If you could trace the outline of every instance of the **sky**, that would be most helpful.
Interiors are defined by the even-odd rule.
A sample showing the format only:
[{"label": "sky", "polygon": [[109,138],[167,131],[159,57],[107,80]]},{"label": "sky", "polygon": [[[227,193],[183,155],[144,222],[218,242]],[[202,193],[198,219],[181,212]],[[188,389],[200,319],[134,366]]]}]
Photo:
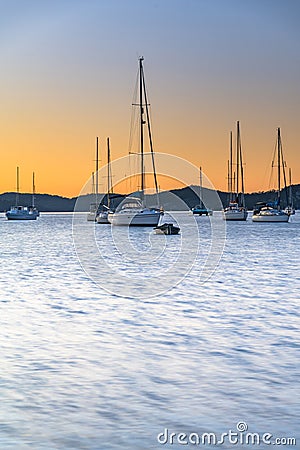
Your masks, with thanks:
[{"label": "sky", "polygon": [[278,126],[281,130],[285,161],[292,170],[293,184],[300,183],[300,160],[298,156],[300,139],[300,51],[300,2],[295,0],[11,0],[0,0],[0,54],[1,60],[0,83],[0,147],[1,163],[0,192],[14,191],[16,187],[16,166],[20,167],[20,192],[30,192],[33,170],[35,174],[37,192],[68,196],[77,196],[95,168],[95,140],[98,135],[102,166],[106,161],[106,138],[110,138],[112,160],[128,155],[131,111],[139,57],[144,56],[144,66],[151,109],[154,150],[183,158],[201,168],[217,189],[227,190],[227,162],[229,155],[229,132],[235,131],[236,121],[240,120],[246,192],[269,190],[271,163]]}]

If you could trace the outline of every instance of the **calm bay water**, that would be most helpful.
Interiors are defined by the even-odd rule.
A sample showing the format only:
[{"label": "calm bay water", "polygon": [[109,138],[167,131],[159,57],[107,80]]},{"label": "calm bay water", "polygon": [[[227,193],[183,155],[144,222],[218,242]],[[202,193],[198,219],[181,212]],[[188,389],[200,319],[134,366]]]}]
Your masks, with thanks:
[{"label": "calm bay water", "polygon": [[[292,448],[300,448],[300,398],[299,326],[300,274],[299,270],[300,216],[298,212],[289,224],[227,223],[225,247],[219,263],[207,283],[199,283],[200,256],[177,285],[156,297],[143,296],[142,279],[138,280],[141,295],[122,297],[116,295],[110,286],[119,282],[103,267],[97,254],[91,254],[91,264],[98,270],[102,284],[91,279],[81,266],[72,243],[72,214],[44,214],[35,222],[9,222],[0,216],[1,257],[0,262],[1,278],[0,301],[1,314],[0,449],[33,449],[142,450],[165,448],[190,448],[175,441],[164,445],[156,439],[161,432],[188,433],[214,432],[219,435],[236,429],[237,422],[245,422],[251,432],[272,434],[276,437],[295,437],[299,442]],[[112,249],[107,226],[89,224],[102,254],[133,276],[136,267],[120,257],[120,252]],[[208,248],[210,233],[209,218],[197,218],[201,238],[200,253]],[[151,230],[130,230],[130,239],[146,251]],[[172,248],[177,249],[181,236],[169,236],[164,262],[160,263],[163,271],[172,263]],[[245,448],[242,444],[233,445],[225,441],[219,448]],[[164,236],[150,236],[156,246]],[[266,443],[258,448],[271,448]],[[183,235],[185,219],[183,214]]]}]

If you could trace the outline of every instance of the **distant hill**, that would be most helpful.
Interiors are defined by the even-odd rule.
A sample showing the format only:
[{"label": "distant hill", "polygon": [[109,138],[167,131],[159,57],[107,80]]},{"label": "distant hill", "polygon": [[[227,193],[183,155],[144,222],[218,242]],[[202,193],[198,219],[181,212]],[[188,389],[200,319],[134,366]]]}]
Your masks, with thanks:
[{"label": "distant hill", "polygon": [[[72,212],[75,206],[76,198],[70,198],[62,197],[57,195],[41,194],[35,194],[35,204],[39,211],[50,212]],[[16,194],[12,192],[0,194],[0,211],[6,211],[13,205],[15,205],[16,198]],[[19,204],[24,206],[31,205],[32,201],[32,194],[25,193],[23,194],[19,194]]]},{"label": "distant hill", "polygon": [[[263,192],[245,193],[245,202],[248,209],[252,210],[254,206],[257,202],[265,202],[274,201],[276,197],[276,192],[274,190]],[[194,207],[199,202],[197,194],[195,194],[199,192],[199,186],[193,186],[193,189],[189,187],[184,188],[170,191],[181,198],[188,206],[190,208]],[[300,209],[300,184],[292,186],[293,201],[295,209]],[[228,199],[228,193],[221,191],[217,191],[223,206],[226,206]],[[287,193],[284,188],[281,193],[283,204],[285,207]],[[218,204],[211,203],[206,206],[214,210],[220,209]],[[208,194],[208,190],[203,187],[203,196],[204,202],[206,197],[212,198]],[[163,191],[160,195],[161,203],[168,209],[167,205],[163,202],[164,194]],[[168,199],[169,197],[167,194],[166,196]]]},{"label": "distant hill", "polygon": [[[35,205],[40,212],[72,212],[74,209],[76,203],[77,197],[69,198],[61,196],[56,195],[42,194],[35,194]],[[7,193],[0,194],[0,211],[2,212],[8,210],[11,206],[15,205],[16,199],[16,192],[9,192]],[[28,206],[32,204],[32,193],[19,193],[19,204],[21,205]],[[84,196],[86,201],[83,203],[89,205],[94,202],[94,196],[91,194]],[[116,205],[122,200],[123,196],[116,194]]]},{"label": "distant hill", "polygon": [[[42,212],[73,212],[77,197],[69,198],[56,195],[42,194],[35,194],[35,206]],[[189,187],[167,191],[162,191],[159,195],[160,204],[166,209],[172,210],[174,205],[171,194],[173,194],[175,199],[178,198],[189,208],[195,206],[199,201],[196,194],[199,190],[199,186],[193,186],[193,188]],[[275,197],[275,191],[268,191],[264,192],[257,192],[244,194],[247,208],[251,210],[257,202],[264,201],[273,201]],[[0,212],[8,210],[15,202],[16,194],[12,192],[0,194]],[[300,183],[292,187],[294,205],[296,209],[300,209]],[[19,203],[23,205],[31,205],[32,195],[28,193],[19,194]],[[217,191],[224,207],[228,200],[228,196],[227,192]],[[123,195],[115,194],[114,205],[117,206],[124,197]],[[94,196],[91,194],[85,196],[85,204],[89,204],[93,202]],[[148,197],[149,201],[148,203],[154,205],[156,202],[156,196],[152,195]],[[218,203],[206,205],[212,209],[219,209]],[[204,200],[209,193],[207,189],[203,188],[203,194]],[[283,202],[285,203],[286,194],[283,189],[282,194]],[[178,202],[174,203],[178,206]]]}]

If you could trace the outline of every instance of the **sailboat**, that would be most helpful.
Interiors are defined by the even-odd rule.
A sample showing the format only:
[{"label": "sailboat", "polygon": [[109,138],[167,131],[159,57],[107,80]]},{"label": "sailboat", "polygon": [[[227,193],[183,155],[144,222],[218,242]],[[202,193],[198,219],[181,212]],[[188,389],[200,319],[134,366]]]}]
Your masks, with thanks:
[{"label": "sailboat", "polygon": [[33,171],[32,184],[33,185],[32,192],[32,206],[23,206],[19,205],[19,167],[17,167],[17,181],[16,200],[16,204],[10,208],[10,210],[6,212],[6,216],[8,220],[36,220],[39,216],[39,212],[35,206],[35,175]]},{"label": "sailboat", "polygon": [[99,205],[98,214],[96,218],[96,222],[100,224],[109,224],[108,215],[110,211],[112,214],[111,207],[111,195],[113,192],[111,177],[111,168],[110,147],[109,138],[107,138],[107,193],[105,197],[106,197],[106,204],[103,203]]},{"label": "sailboat", "polygon": [[202,168],[200,167],[199,172],[200,174],[199,179],[200,177],[199,190],[199,194],[200,204],[192,208],[192,213],[195,215],[200,215],[200,216],[204,215],[206,216],[214,214],[212,213],[214,212],[210,209],[207,209],[204,204],[203,201],[203,183]]},{"label": "sailboat", "polygon": [[[285,170],[282,147],[280,128],[277,128],[277,139],[276,143],[277,157],[277,197],[274,202],[264,203],[257,204],[253,212],[252,221],[257,222],[289,222],[289,214],[282,210],[281,205],[281,174],[283,173],[285,191],[286,189],[286,183]],[[276,166],[273,157],[272,167]]]},{"label": "sailboat", "polygon": [[87,221],[90,221],[95,222],[97,216],[98,208],[98,185],[99,187],[98,178],[98,166],[99,162],[98,143],[98,137],[96,137],[96,150],[95,171],[95,175],[93,171],[92,176],[92,187],[93,191],[92,193],[94,197],[94,202],[90,204],[90,209],[87,215]]},{"label": "sailboat", "polygon": [[[241,143],[240,128],[239,121],[237,121],[236,153],[236,164],[235,183],[233,183],[233,168],[232,145],[232,131],[230,134],[230,160],[228,166],[228,178],[229,202],[228,206],[224,210],[224,216],[223,216],[226,221],[246,221],[248,213],[245,205],[244,190],[244,178],[243,167],[242,152]],[[239,184],[241,179],[241,191]]]},{"label": "sailboat", "polygon": [[290,215],[294,215],[295,213],[295,209],[293,203],[292,183],[291,168],[289,168],[289,185],[288,204],[284,210],[285,213]]},{"label": "sailboat", "polygon": [[140,146],[139,152],[141,159],[141,166],[140,178],[141,182],[140,197],[128,196],[123,200],[114,213],[108,213],[108,220],[112,225],[135,226],[147,226],[156,227],[163,212],[157,207],[149,208],[145,206],[144,199],[145,184],[144,149],[144,125],[147,124],[147,128],[151,155],[156,193],[158,196],[158,187],[155,169],[154,155],[150,122],[149,105],[147,97],[143,64],[144,57],[139,57],[139,99],[138,103],[133,105],[139,107]]}]

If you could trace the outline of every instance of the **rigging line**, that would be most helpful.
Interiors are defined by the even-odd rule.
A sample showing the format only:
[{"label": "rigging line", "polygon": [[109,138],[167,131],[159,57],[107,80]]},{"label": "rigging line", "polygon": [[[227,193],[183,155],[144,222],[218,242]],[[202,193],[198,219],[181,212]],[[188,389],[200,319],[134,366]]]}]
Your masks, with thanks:
[{"label": "rigging line", "polygon": [[137,119],[136,121],[137,113],[135,106],[134,108],[135,102],[137,98],[139,73],[137,72],[136,80],[134,90],[131,108],[131,113],[130,128],[129,139],[128,152],[130,152],[132,148],[133,144],[134,137],[136,129]]},{"label": "rigging line", "polygon": [[239,195],[239,184],[240,166],[240,132],[239,121],[237,121],[237,125],[236,144],[236,196],[238,199]]},{"label": "rigging line", "polygon": [[[268,190],[272,189],[271,188],[271,184],[273,176],[273,168],[275,167],[274,163],[275,165],[275,161],[277,146],[277,138],[274,146],[274,147],[272,159],[272,163],[271,170],[269,178],[268,186]],[[267,169],[266,170],[267,172]]]},{"label": "rigging line", "polygon": [[241,188],[242,206],[245,207],[244,189],[244,170],[243,165],[242,152],[241,139],[240,142],[239,147],[240,157],[240,162],[241,180]]},{"label": "rigging line", "polygon": [[[144,91],[144,95],[146,111],[147,123],[148,133],[150,144],[150,148],[152,160],[152,164],[153,170],[154,179],[156,194],[158,197],[158,185],[156,172],[153,147],[152,132],[151,134],[150,120],[147,95],[146,87],[145,82],[144,72],[142,72],[142,78]],[[159,205],[159,201],[157,197],[157,201]]]},{"label": "rigging line", "polygon": [[280,151],[281,155],[282,167],[284,182],[284,186],[286,197],[286,201],[288,206],[289,205],[288,192],[287,188],[286,173],[285,168],[287,165],[286,166],[286,161],[284,161],[283,156],[283,148],[282,144],[281,135],[280,136]]}]

